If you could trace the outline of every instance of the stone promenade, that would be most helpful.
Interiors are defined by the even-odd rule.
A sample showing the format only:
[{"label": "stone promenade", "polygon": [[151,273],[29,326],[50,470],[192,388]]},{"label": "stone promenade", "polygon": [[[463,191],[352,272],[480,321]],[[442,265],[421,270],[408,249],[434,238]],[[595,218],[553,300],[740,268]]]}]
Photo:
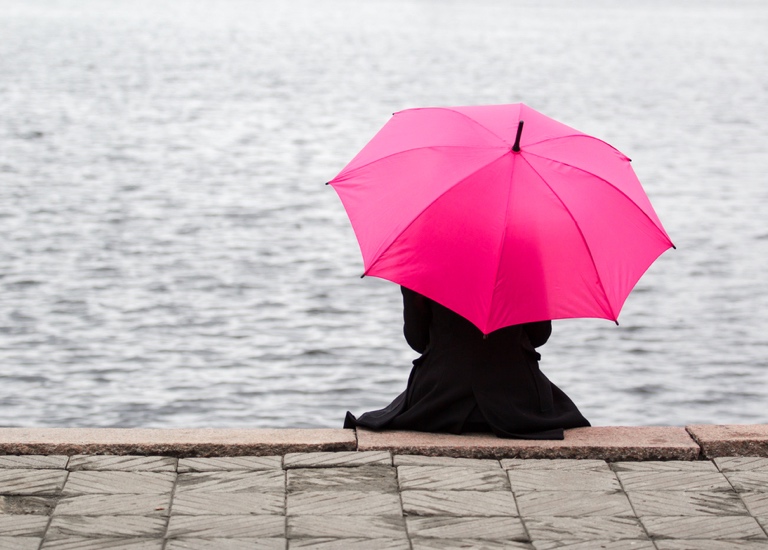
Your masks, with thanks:
[{"label": "stone promenade", "polygon": [[[297,549],[446,549],[459,548],[703,550],[768,548],[768,456],[764,427],[750,427],[751,439],[743,437],[746,427],[713,427],[711,434],[742,435],[707,452],[700,437],[695,455],[680,446],[679,457],[652,458],[668,452],[657,446],[644,460],[634,456],[643,443],[655,445],[648,432],[637,428],[636,447],[624,460],[616,449],[603,451],[603,458],[503,458],[521,454],[513,446],[497,457],[468,458],[437,456],[430,434],[400,433],[400,448],[395,443],[398,433],[381,434],[392,448],[375,450],[308,450],[297,452],[195,456],[194,447],[165,448],[164,456],[148,454],[9,454],[11,445],[52,446],[72,444],[87,451],[93,442],[81,432],[0,431],[0,517],[0,549]],[[455,455],[461,440],[469,441],[464,454],[489,454],[489,447],[477,446],[483,437],[445,436]],[[358,449],[368,434],[353,432]],[[319,435],[331,442],[339,435],[330,431]],[[423,454],[414,452],[420,437],[425,446]],[[731,450],[731,456],[708,456],[718,451]],[[600,456],[600,444],[584,445]],[[123,449],[136,449],[137,441],[125,442]],[[746,450],[762,456],[735,456]],[[135,432],[125,431],[122,439],[129,440]],[[62,437],[68,433],[73,442],[67,444]],[[206,441],[219,437],[209,432]]]}]

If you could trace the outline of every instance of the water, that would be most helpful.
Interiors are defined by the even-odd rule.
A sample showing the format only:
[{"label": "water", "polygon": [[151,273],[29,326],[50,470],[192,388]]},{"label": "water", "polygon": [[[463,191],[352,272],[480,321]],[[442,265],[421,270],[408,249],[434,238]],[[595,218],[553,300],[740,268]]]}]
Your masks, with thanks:
[{"label": "water", "polygon": [[399,290],[389,282],[358,278],[362,264],[347,218],[333,190],[324,186],[396,110],[417,106],[523,102],[585,132],[595,134],[627,153],[678,250],[665,253],[640,282],[620,315],[621,326],[598,320],[557,320],[541,368],[576,401],[593,424],[765,423],[768,392],[768,293],[766,288],[768,135],[768,7],[758,1],[518,1],[350,0],[113,2],[97,0],[0,1],[0,426],[338,427],[347,408],[357,413],[384,405],[404,388],[413,354],[402,339]]}]

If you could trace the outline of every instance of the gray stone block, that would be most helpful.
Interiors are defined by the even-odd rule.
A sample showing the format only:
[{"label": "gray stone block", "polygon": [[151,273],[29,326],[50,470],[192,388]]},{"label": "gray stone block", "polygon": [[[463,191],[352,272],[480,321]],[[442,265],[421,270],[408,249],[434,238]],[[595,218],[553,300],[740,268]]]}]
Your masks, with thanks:
[{"label": "gray stone block", "polygon": [[0,536],[9,537],[35,537],[43,535],[48,525],[49,520],[48,516],[34,515],[19,516],[15,515],[2,515],[0,518]]},{"label": "gray stone block", "polygon": [[674,460],[672,461],[651,461],[629,462],[617,462],[610,465],[613,470],[619,472],[686,472],[690,473],[699,472],[718,472],[718,469],[713,462],[707,461],[688,461]]},{"label": "gray stone block", "polygon": [[610,471],[578,470],[508,470],[507,474],[510,482],[513,492],[532,491],[619,491],[621,487],[614,473]]},{"label": "gray stone block", "polygon": [[338,468],[312,468],[292,469],[287,471],[287,487],[290,492],[313,490],[345,490],[387,492],[395,493],[397,489],[396,473],[394,468],[366,465],[366,466]]},{"label": "gray stone block", "polygon": [[533,550],[534,548],[530,543],[510,541],[496,541],[476,539],[443,539],[415,538],[411,541],[413,550]]},{"label": "gray stone block", "polygon": [[68,537],[60,539],[46,539],[42,546],[42,550],[162,550],[163,539],[131,538],[107,538],[99,537],[95,538],[87,537]]},{"label": "gray stone block", "polygon": [[768,519],[768,492],[764,492],[762,493],[740,493],[739,495],[741,499],[745,504],[750,514],[757,517]]},{"label": "gray stone block", "polygon": [[230,538],[183,538],[181,539],[171,539],[166,542],[165,550],[286,550],[287,540],[283,538],[238,538],[234,539]]},{"label": "gray stone block", "polygon": [[500,469],[501,465],[499,461],[494,459],[484,459],[462,458],[432,456],[412,455],[394,455],[393,460],[395,466],[441,466],[470,468],[494,470]]},{"label": "gray stone block", "polygon": [[401,490],[458,490],[493,491],[510,490],[509,482],[503,470],[499,469],[486,469],[459,467],[435,466],[398,466],[398,481]]},{"label": "gray stone block", "polygon": [[732,491],[712,491],[708,492],[688,491],[628,491],[628,496],[638,516],[707,516],[730,515],[747,515],[748,512],[738,494]]},{"label": "gray stone block", "polygon": [[36,537],[0,536],[0,550],[38,550],[43,539]]},{"label": "gray stone block", "polygon": [[238,538],[242,539],[261,538],[285,538],[285,520],[284,516],[268,515],[259,516],[253,515],[235,515],[223,516],[219,515],[203,516],[178,516],[172,515],[169,522],[167,534],[167,538]]},{"label": "gray stone block", "polygon": [[463,539],[507,541],[527,541],[528,539],[525,529],[521,520],[516,517],[480,517],[460,518],[450,517],[406,517],[406,523],[410,537],[434,538],[450,540]]},{"label": "gray stone block", "polygon": [[407,539],[391,539],[377,538],[373,539],[359,538],[319,538],[298,539],[289,540],[289,550],[296,549],[327,550],[411,550],[411,546]]},{"label": "gray stone block", "polygon": [[768,458],[754,457],[719,457],[714,459],[714,462],[720,470],[724,472],[739,471],[751,471],[768,472]]},{"label": "gray stone block", "polygon": [[341,515],[352,516],[356,515],[371,516],[402,516],[402,510],[399,496],[395,493],[385,493],[354,491],[303,491],[288,494],[287,501],[287,516],[326,516]]},{"label": "gray stone block", "polygon": [[35,514],[50,515],[56,505],[57,501],[56,497],[26,496],[0,496],[0,514]]},{"label": "gray stone block", "polygon": [[325,452],[291,453],[285,455],[284,460],[284,466],[286,469],[297,468],[318,468],[341,467],[353,467],[365,465],[392,466],[392,455],[387,451],[353,451],[351,452]]},{"label": "gray stone block", "polygon": [[737,492],[768,492],[768,471],[732,471],[723,473],[728,480]]},{"label": "gray stone block", "polygon": [[288,517],[288,538],[292,541],[296,539],[303,539],[311,537],[342,539],[357,538],[403,540],[407,541],[405,522],[401,516],[321,516],[296,516]]},{"label": "gray stone block", "polygon": [[602,540],[611,541],[623,539],[648,540],[644,530],[636,518],[592,517],[538,517],[525,520],[525,524],[531,537],[535,544],[539,541],[550,540],[558,541],[565,540],[576,540],[585,541]]},{"label": "gray stone block", "polygon": [[191,458],[181,458],[178,463],[177,470],[180,473],[221,471],[248,471],[271,470],[278,470],[282,468],[282,456],[242,456],[240,457]]},{"label": "gray stone block", "polygon": [[508,491],[480,492],[476,491],[414,491],[401,492],[404,511],[409,515],[424,516],[486,517],[495,516],[518,516],[517,508],[513,494]]},{"label": "gray stone block", "polygon": [[585,459],[502,459],[501,466],[506,470],[551,470],[574,471],[586,470],[609,471],[610,468],[607,462],[603,460]]},{"label": "gray stone block", "polygon": [[664,517],[647,516],[640,519],[651,537],[692,540],[700,539],[709,540],[750,539],[763,539],[768,541],[768,537],[754,518],[747,516],[730,516]]},{"label": "gray stone block", "polygon": [[103,455],[75,455],[70,458],[67,469],[71,471],[91,470],[98,471],[131,471],[172,472],[176,471],[177,459],[173,457],[155,456],[125,456]]},{"label": "gray stone block", "polygon": [[63,498],[58,502],[54,511],[54,515],[97,516],[105,515],[112,516],[133,515],[163,517],[169,515],[170,501],[170,493],[164,494],[98,494],[82,495]]},{"label": "gray stone block", "polygon": [[21,469],[64,469],[66,468],[69,457],[65,455],[0,455],[0,468]]},{"label": "gray stone block", "polygon": [[699,539],[691,541],[677,540],[656,540],[656,548],[659,550],[766,550],[768,546],[765,541],[735,540],[704,540]]},{"label": "gray stone block", "polygon": [[656,546],[650,540],[628,539],[610,541],[608,540],[594,540],[584,541],[562,540],[536,541],[534,544],[535,550],[635,550],[656,550]]},{"label": "gray stone block", "polygon": [[597,516],[626,516],[633,517],[634,513],[625,494],[618,492],[595,492],[581,491],[577,492],[559,491],[532,491],[534,492],[520,493],[516,494],[518,508],[521,516],[526,518],[540,516],[567,516],[574,517]]},{"label": "gray stone block", "polygon": [[67,472],[64,470],[52,469],[0,469],[0,494],[5,495],[54,495],[60,492],[67,478]]},{"label": "gray stone block", "polygon": [[110,471],[77,471],[70,472],[62,492],[65,495],[92,494],[148,494],[171,493],[176,476],[174,472],[132,472]]},{"label": "gray stone block", "polygon": [[733,491],[732,487],[724,475],[718,472],[654,471],[618,471],[617,474],[625,491],[694,491],[698,492],[709,491]]},{"label": "gray stone block", "polygon": [[266,471],[247,471],[191,473],[179,474],[176,489],[177,493],[194,491],[201,492],[222,492],[227,493],[250,492],[285,492],[285,473],[281,470],[268,470]]},{"label": "gray stone block", "polygon": [[115,537],[151,537],[162,538],[167,522],[165,518],[119,515],[120,516],[54,516],[46,533],[46,539],[58,539],[72,537],[104,538]]},{"label": "gray stone block", "polygon": [[283,493],[212,493],[192,491],[184,493],[177,493],[173,499],[172,515],[285,515],[285,499]]}]

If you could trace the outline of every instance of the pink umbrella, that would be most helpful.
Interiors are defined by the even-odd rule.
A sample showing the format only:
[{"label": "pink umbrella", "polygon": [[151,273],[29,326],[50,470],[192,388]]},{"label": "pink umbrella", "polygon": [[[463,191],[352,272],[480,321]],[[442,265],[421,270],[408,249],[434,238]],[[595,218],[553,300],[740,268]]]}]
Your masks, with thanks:
[{"label": "pink umbrella", "polygon": [[620,310],[636,282],[661,253],[673,246],[630,165],[630,159],[606,143],[560,123],[523,104],[411,109],[398,112],[329,184],[335,188],[347,212],[361,248],[366,274],[387,279],[421,293],[468,319],[486,334],[505,326],[534,321],[583,317],[617,319]]}]

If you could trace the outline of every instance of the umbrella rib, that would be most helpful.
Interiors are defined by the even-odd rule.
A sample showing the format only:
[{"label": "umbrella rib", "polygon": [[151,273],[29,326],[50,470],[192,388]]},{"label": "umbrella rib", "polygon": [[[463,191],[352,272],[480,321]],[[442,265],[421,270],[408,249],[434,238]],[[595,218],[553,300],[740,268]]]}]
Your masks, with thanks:
[{"label": "umbrella rib", "polygon": [[[532,147],[530,146],[538,145],[552,141],[569,138],[576,138],[580,137],[587,138],[605,145],[610,148],[622,155],[625,159],[630,160],[626,155],[616,148],[610,144],[600,139],[590,135],[581,133],[574,133],[576,134],[571,134],[546,138],[536,142],[526,144],[526,147]],[[529,153],[531,151],[525,151]]]},{"label": "umbrella rib", "polygon": [[523,159],[534,172],[558,200],[570,217],[578,231],[584,245],[589,255],[590,260],[595,270],[597,277],[599,286],[605,298],[610,310],[611,319],[617,322],[617,315],[614,313],[613,308],[602,281],[601,275],[596,264],[592,251],[578,222],[566,204],[553,188],[549,184],[546,180],[532,164],[528,160],[523,157]]},{"label": "umbrella rib", "polygon": [[[526,152],[526,154],[556,163],[562,166],[565,166],[589,175],[606,184],[620,194],[645,216],[652,224],[655,227],[660,230],[667,240],[670,246],[674,247],[674,245],[666,234],[666,231],[655,222],[636,202],[623,191],[609,181],[585,169],[548,157],[534,153]],[[535,171],[535,168],[528,162],[529,166]]]},{"label": "umbrella rib", "polygon": [[487,167],[505,157],[507,153],[506,148],[502,155],[481,166],[463,178],[457,181],[452,185],[448,187],[441,193],[432,200],[401,230],[393,236],[387,246],[376,253],[369,267],[364,271],[363,275],[368,275],[370,271],[378,261],[393,245],[399,236],[406,232],[416,221],[425,212],[449,191],[462,183]]},{"label": "umbrella rib", "polygon": [[468,115],[460,112],[448,107],[427,107],[414,110],[423,110],[430,109],[447,111],[459,115],[473,123],[475,125],[481,128],[501,141],[506,144],[508,144],[507,140],[482,124]]},{"label": "umbrella rib", "polygon": [[[343,176],[347,177],[353,175],[360,170],[387,159],[403,154],[426,149],[449,148],[473,149],[484,150],[490,149],[494,147],[483,147],[459,145],[426,145],[424,146],[414,147],[409,149],[401,150],[389,154],[375,159],[352,169]],[[329,182],[331,185],[339,176],[337,175],[334,179]],[[506,152],[506,147],[498,146],[499,149],[504,149]],[[339,175],[345,172],[343,170]]]}]

